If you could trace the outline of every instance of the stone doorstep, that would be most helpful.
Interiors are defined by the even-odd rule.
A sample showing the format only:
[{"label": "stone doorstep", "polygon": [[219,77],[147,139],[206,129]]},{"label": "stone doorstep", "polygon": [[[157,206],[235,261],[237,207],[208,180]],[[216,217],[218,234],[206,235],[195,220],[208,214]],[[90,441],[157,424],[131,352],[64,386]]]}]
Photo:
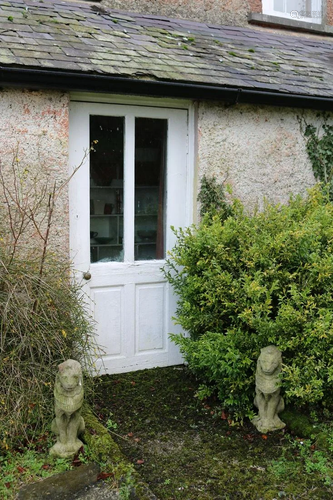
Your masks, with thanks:
[{"label": "stone doorstep", "polygon": [[20,500],[41,500],[45,499],[54,500],[71,500],[77,492],[97,482],[98,476],[100,470],[99,465],[93,463],[80,466],[72,470],[55,475],[35,483],[26,485],[19,491],[17,499]]},{"label": "stone doorstep", "polygon": [[[115,500],[119,498],[118,490],[110,489],[102,480],[97,483],[100,470],[99,464],[94,463],[82,465],[72,470],[55,475],[38,482],[26,485],[21,488],[18,493],[17,500]],[[118,446],[107,431],[87,407],[85,407],[83,413],[83,417],[89,421],[89,427],[100,430],[94,435],[95,439],[99,434],[103,435],[104,444],[106,448],[110,449],[114,460],[117,466],[120,461],[122,467],[130,467],[131,465],[127,458],[123,455]],[[156,496],[151,492],[148,486],[141,478],[139,474],[135,471],[133,474],[133,488],[131,494],[131,500],[158,500]],[[95,441],[94,439],[87,439],[94,454],[93,445]],[[85,433],[84,438],[89,436]],[[105,443],[107,439],[109,446]]]}]

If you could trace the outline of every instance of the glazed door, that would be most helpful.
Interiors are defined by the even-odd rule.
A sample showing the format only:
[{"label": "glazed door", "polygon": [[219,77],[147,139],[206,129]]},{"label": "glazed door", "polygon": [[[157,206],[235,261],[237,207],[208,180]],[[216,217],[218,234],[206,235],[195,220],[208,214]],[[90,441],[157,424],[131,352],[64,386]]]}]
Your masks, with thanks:
[{"label": "glazed door", "polygon": [[171,320],[175,307],[175,299],[161,272],[168,249],[172,248],[175,238],[170,226],[183,227],[189,224],[189,208],[186,201],[188,189],[187,148],[187,110],[103,104],[73,103],[70,114],[70,163],[72,167],[83,164],[73,178],[70,185],[70,243],[73,260],[79,275],[88,279],[85,287],[91,299],[91,305],[96,324],[97,341],[104,351],[103,362],[106,372],[113,373],[181,363],[181,357],[177,348],[168,340],[168,333],[176,330]]}]

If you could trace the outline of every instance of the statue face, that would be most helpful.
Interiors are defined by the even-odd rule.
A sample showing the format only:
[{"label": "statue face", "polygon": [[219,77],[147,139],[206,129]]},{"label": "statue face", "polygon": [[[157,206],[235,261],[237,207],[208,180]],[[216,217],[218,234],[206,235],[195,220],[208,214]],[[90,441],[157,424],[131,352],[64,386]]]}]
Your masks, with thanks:
[{"label": "statue face", "polygon": [[281,363],[281,357],[274,353],[265,352],[260,354],[259,361],[260,365],[263,372],[264,373],[268,375],[273,373],[278,367]]},{"label": "statue face", "polygon": [[78,386],[82,386],[82,374],[81,367],[79,363],[73,360],[68,360],[60,365],[58,366],[59,370],[58,374],[60,383],[64,390],[69,391],[73,390]]},{"label": "statue face", "polygon": [[67,372],[63,374],[62,373],[60,378],[61,384],[65,390],[69,390],[73,389],[79,385],[79,381],[80,379],[79,375]]}]

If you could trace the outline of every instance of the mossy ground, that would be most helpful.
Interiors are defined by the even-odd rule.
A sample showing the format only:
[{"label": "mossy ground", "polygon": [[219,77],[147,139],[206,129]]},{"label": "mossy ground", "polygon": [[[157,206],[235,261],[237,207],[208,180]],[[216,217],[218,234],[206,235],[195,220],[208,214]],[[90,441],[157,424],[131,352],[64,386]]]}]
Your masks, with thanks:
[{"label": "mossy ground", "polygon": [[263,436],[248,422],[241,426],[230,425],[228,417],[218,406],[217,402],[211,401],[202,403],[194,396],[199,384],[184,366],[147,370],[118,375],[105,375],[96,380],[95,410],[101,420],[110,431],[122,450],[159,499],[205,500],[240,499],[267,499],[288,498],[331,499],[333,495],[333,480],[332,463],[329,454],[321,451],[309,440],[302,440],[290,434],[288,429]]}]

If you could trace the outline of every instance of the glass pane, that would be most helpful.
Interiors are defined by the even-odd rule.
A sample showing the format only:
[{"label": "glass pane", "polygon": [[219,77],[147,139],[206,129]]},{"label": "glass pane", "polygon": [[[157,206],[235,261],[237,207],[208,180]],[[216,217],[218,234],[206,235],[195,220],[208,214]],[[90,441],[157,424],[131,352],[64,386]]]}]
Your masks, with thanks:
[{"label": "glass pane", "polygon": [[136,118],[135,123],[135,260],[163,259],[165,255],[165,194],[167,129],[167,120],[162,119]]},{"label": "glass pane", "polygon": [[304,0],[286,0],[286,11],[289,15],[292,11],[297,11],[299,15],[300,16],[309,17],[311,17],[306,15],[306,1]]},{"label": "glass pane", "polygon": [[124,117],[90,116],[90,142],[94,150],[90,153],[90,236],[91,262],[123,261],[123,206],[124,152]]},{"label": "glass pane", "polygon": [[274,0],[274,11],[280,12],[284,12],[284,0]]}]

